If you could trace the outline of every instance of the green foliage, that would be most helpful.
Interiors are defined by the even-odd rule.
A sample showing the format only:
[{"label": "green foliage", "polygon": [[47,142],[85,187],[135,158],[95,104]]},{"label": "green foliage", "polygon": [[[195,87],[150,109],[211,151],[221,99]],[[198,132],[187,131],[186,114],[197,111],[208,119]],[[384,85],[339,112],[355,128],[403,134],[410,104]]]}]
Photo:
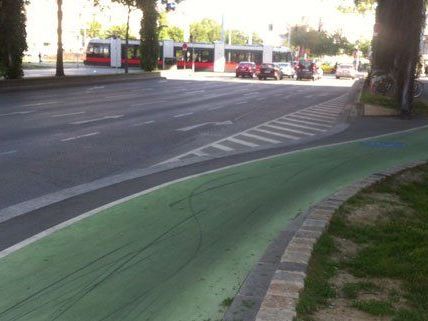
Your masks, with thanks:
[{"label": "green foliage", "polygon": [[291,42],[292,46],[297,47],[308,49],[310,50],[311,55],[317,56],[326,55],[335,55],[341,53],[351,54],[354,50],[354,46],[345,37],[338,33],[330,35],[323,31],[315,30],[307,26],[301,25],[303,26],[296,26],[292,28],[291,37]]},{"label": "green foliage", "polygon": [[86,33],[89,38],[101,38],[102,36],[102,26],[100,22],[96,21],[92,21],[88,26],[86,30]]},{"label": "green foliage", "polygon": [[330,255],[336,251],[333,239],[328,235],[324,234],[315,246],[313,254],[308,267],[308,275],[305,281],[305,286],[304,291],[301,295],[296,309],[299,313],[306,314],[310,314],[315,311],[318,307],[320,305],[326,304],[327,300],[335,297],[336,293],[329,283],[329,279],[335,274],[336,266],[334,262],[330,259]]},{"label": "green foliage", "polygon": [[167,18],[167,14],[164,12],[165,13],[160,13],[159,18],[159,40],[173,40],[177,42],[183,42],[184,40],[184,31],[180,28],[176,26],[170,25]]},{"label": "green foliage", "polygon": [[23,53],[27,49],[26,36],[26,24],[25,5],[28,1],[20,0],[0,0],[0,76],[4,76],[7,79],[14,79],[23,77],[22,63]]},{"label": "green foliage", "polygon": [[190,25],[190,33],[193,37],[193,42],[201,42],[210,43],[221,40],[221,25],[215,21],[207,18],[195,23]]},{"label": "green foliage", "polygon": [[378,290],[378,287],[374,284],[370,282],[359,282],[355,283],[347,283],[343,286],[342,291],[345,297],[348,298],[352,299],[356,299],[359,293],[363,291],[372,293],[373,291]]},{"label": "green foliage", "polygon": [[[124,25],[116,25],[111,27],[103,33],[103,38],[114,38],[114,37],[122,39],[126,39],[126,32],[127,28],[126,24],[122,24]],[[133,35],[129,35],[129,39],[138,39]]]},{"label": "green foliage", "polygon": [[156,6],[156,0],[137,0],[137,5],[143,12],[143,17],[141,23],[140,37],[141,41],[141,67],[146,71],[152,71],[156,68],[157,64],[157,59],[159,52],[158,29],[158,14]]},{"label": "green foliage", "polygon": [[343,3],[338,6],[338,11],[342,12],[343,13],[356,13],[363,14],[370,11],[373,11],[375,7],[377,0],[354,0],[354,5],[349,5],[349,1],[345,0],[342,0]]},{"label": "green foliage", "polygon": [[352,305],[354,307],[358,309],[359,310],[363,311],[372,315],[379,316],[391,315],[394,314],[394,310],[390,302],[379,301],[375,300],[368,300],[366,301],[354,301]]},{"label": "green foliage", "polygon": [[253,33],[252,36],[253,40],[252,38],[252,43],[255,45],[263,45],[263,40],[260,36],[259,34],[255,33]]},{"label": "green foliage", "polygon": [[231,30],[226,32],[228,41],[228,43],[230,43],[233,45],[244,45],[248,44],[249,40],[249,36],[245,33],[239,30]]}]

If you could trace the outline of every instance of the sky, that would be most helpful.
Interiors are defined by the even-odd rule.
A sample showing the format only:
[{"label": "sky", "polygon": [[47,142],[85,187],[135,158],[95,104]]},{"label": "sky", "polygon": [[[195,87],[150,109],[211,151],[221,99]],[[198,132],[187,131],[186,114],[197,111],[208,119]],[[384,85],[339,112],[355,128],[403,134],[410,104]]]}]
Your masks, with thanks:
[{"label": "sky", "polygon": [[[374,15],[360,16],[348,14],[339,14],[336,9],[339,3],[352,0],[214,0],[186,0],[178,5],[177,11],[169,14],[169,21],[174,24],[187,29],[190,23],[205,18],[211,18],[221,23],[223,16],[225,28],[238,29],[248,32],[256,32],[266,40],[274,42],[279,41],[277,35],[286,33],[289,25],[308,24],[317,28],[321,19],[324,30],[331,32],[340,31],[352,41],[362,38],[371,39],[374,20]],[[80,32],[90,21],[95,20],[100,21],[107,28],[112,25],[119,25],[126,22],[126,8],[117,4],[111,4],[111,0],[102,0],[107,7],[102,11],[93,7],[90,0],[63,0],[64,14],[64,36],[65,50],[83,50]],[[35,51],[55,50],[56,36],[56,0],[32,0],[27,9],[28,26],[27,30],[29,46]],[[141,12],[135,11],[131,19],[131,31],[134,35],[138,35]],[[274,33],[268,32],[268,24],[274,24]],[[43,45],[47,43],[51,44],[49,46]]]}]

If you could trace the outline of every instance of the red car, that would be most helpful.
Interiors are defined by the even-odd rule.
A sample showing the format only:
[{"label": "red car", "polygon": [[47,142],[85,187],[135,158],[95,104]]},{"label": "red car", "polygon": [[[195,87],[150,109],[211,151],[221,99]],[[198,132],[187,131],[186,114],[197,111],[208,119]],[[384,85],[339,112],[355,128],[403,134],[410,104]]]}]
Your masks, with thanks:
[{"label": "red car", "polygon": [[236,69],[236,77],[245,77],[247,76],[253,78],[256,73],[256,64],[253,62],[240,62]]}]

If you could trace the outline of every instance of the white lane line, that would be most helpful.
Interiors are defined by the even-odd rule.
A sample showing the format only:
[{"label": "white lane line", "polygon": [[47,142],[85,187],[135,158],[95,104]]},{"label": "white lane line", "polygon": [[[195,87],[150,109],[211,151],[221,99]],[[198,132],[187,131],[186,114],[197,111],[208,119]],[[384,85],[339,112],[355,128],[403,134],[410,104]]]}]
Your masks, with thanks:
[{"label": "white lane line", "polygon": [[192,112],[188,113],[185,113],[172,116],[175,118],[179,118],[192,115],[194,113]]},{"label": "white lane line", "polygon": [[282,122],[278,121],[273,121],[274,125],[278,125],[282,128],[284,128],[281,130],[285,130],[293,133],[305,135],[312,136],[316,135],[314,133],[310,133],[308,132],[295,129],[294,129],[287,127],[283,127],[281,126],[285,126]]},{"label": "white lane line", "polygon": [[[332,126],[330,125],[322,124],[310,121],[305,121],[298,119],[293,119],[292,116],[294,115],[289,115],[291,116],[287,116],[280,119],[282,119],[293,122],[301,123],[309,125],[312,125],[320,127],[329,128]],[[308,118],[311,119],[312,121],[312,118]]]},{"label": "white lane line", "polygon": [[251,129],[260,132],[261,132],[272,135],[282,137],[289,139],[296,140],[300,139],[299,137],[288,135],[276,132],[271,132],[273,131],[266,130],[259,128],[254,128],[256,129]]},{"label": "white lane line", "polygon": [[11,151],[0,152],[0,156],[10,155],[13,154],[17,153],[17,150],[9,150]]},{"label": "white lane line", "polygon": [[230,138],[228,138],[227,141],[229,141],[242,145],[250,147],[257,147],[260,145],[253,143],[252,143],[239,139],[232,137]]},{"label": "white lane line", "polygon": [[205,90],[196,90],[198,91],[194,91],[184,92],[183,95],[189,95],[201,93],[205,93],[207,91]]},{"label": "white lane line", "polygon": [[20,112],[15,112],[3,114],[0,114],[0,117],[6,116],[21,115],[33,113],[35,111],[18,111]]},{"label": "white lane line", "polygon": [[131,127],[143,126],[144,125],[156,123],[157,122],[153,120],[149,120],[151,121],[142,122],[131,125]]},{"label": "white lane line", "polygon": [[99,118],[92,119],[79,121],[73,122],[70,124],[74,125],[78,125],[90,123],[106,120],[114,119],[118,119],[124,117],[124,115],[113,115],[111,116],[107,116]]},{"label": "white lane line", "polygon": [[71,137],[64,139],[60,140],[63,142],[67,142],[72,141],[83,138],[88,137],[94,136],[99,134],[99,132],[94,132],[90,133],[82,135]]},{"label": "white lane line", "polygon": [[216,144],[212,144],[211,147],[212,147],[225,151],[229,152],[234,150],[234,149],[223,145],[219,143],[214,143]]},{"label": "white lane line", "polygon": [[257,135],[248,133],[242,133],[239,135],[245,136],[251,138],[257,139],[258,140],[267,142],[275,144],[281,143],[281,141],[276,140],[272,139]]},{"label": "white lane line", "polygon": [[287,121],[277,120],[276,123],[279,123],[285,125],[299,128],[306,129],[314,131],[324,132],[327,130],[312,127],[299,124],[297,124]]},{"label": "white lane line", "polygon": [[209,155],[199,150],[196,151],[195,151],[191,154],[193,154],[199,157],[207,156]]},{"label": "white lane line", "polygon": [[293,114],[292,117],[294,118],[303,119],[307,120],[320,122],[330,124],[334,123],[334,121],[328,120],[326,120],[318,119],[314,116],[309,117],[298,114]]},{"label": "white lane line", "polygon": [[206,110],[211,111],[212,111],[220,109],[226,106],[221,106],[223,105],[219,106],[215,106],[208,109]]},{"label": "white lane line", "polygon": [[77,115],[84,114],[87,112],[74,112],[76,113],[72,113],[60,114],[52,115],[50,116],[54,118],[63,117]]},{"label": "white lane line", "polygon": [[44,102],[30,104],[20,106],[22,107],[34,107],[47,105],[56,104],[59,102],[57,101],[51,101],[49,102]]},{"label": "white lane line", "polygon": [[129,94],[112,95],[103,97],[106,99],[124,98],[133,97],[137,97],[141,95],[136,93],[135,94],[131,94],[127,93]]},{"label": "white lane line", "polygon": [[246,104],[249,102],[247,101],[240,101],[242,102],[238,102],[234,105],[239,105]]},{"label": "white lane line", "polygon": [[311,136],[315,135],[313,133],[309,133],[296,130],[290,129],[286,127],[281,126],[273,124],[273,126],[271,123],[267,125],[264,125],[270,128],[277,129],[283,131],[291,132],[293,133],[305,135]]}]

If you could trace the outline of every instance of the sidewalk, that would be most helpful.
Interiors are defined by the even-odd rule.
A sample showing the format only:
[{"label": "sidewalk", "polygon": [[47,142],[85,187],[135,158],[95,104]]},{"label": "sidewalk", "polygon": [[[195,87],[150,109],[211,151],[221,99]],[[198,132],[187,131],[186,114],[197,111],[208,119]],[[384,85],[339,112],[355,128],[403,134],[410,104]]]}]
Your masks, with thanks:
[{"label": "sidewalk", "polygon": [[[195,321],[220,319],[231,300],[236,295],[250,271],[259,261],[270,242],[293,221],[296,215],[340,189],[373,173],[401,164],[428,158],[428,128],[375,139],[301,151],[229,168],[184,180],[135,196],[87,214],[85,219],[43,235],[39,240],[11,253],[0,252],[0,320],[77,320],[81,321],[106,320]],[[256,307],[261,302],[254,301],[251,307]]]}]

